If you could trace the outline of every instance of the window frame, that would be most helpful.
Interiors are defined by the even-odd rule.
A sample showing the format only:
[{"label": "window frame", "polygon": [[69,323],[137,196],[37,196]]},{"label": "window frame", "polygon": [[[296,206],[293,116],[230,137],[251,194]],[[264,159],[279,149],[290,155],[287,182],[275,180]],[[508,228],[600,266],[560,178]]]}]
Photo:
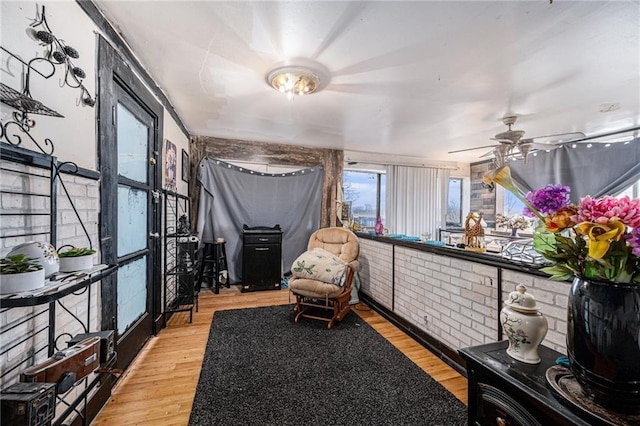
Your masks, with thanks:
[{"label": "window frame", "polygon": [[460,221],[456,223],[451,222],[447,221],[447,218],[445,214],[445,228],[456,227],[462,227],[463,216],[464,184],[464,179],[461,177],[450,176],[448,180],[449,180],[448,184],[449,184],[448,188],[447,203],[447,209],[448,211],[450,196],[450,190],[452,181],[455,180],[459,181],[459,194],[460,192],[459,201],[459,215]]},{"label": "window frame", "polygon": [[[382,198],[381,194],[382,188],[382,176],[386,176],[385,171],[375,170],[347,169],[343,169],[342,183],[343,189],[345,185],[345,178],[347,173],[358,173],[370,175],[375,175],[376,184],[375,185],[376,189],[375,206],[375,218],[382,217],[383,223],[386,218],[386,210],[383,215],[383,213],[381,210],[381,204]],[[350,204],[350,217],[353,217],[353,205],[345,199],[344,202]],[[373,229],[374,226],[362,226],[361,224],[361,229],[365,230],[368,229]]]}]

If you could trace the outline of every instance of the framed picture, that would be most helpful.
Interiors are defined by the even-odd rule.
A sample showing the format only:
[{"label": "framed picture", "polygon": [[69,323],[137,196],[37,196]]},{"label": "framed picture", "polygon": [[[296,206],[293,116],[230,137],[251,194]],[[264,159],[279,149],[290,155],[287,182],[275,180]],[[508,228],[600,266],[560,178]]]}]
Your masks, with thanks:
[{"label": "framed picture", "polygon": [[168,140],[166,140],[165,149],[165,188],[170,189],[176,190],[177,161],[177,150],[175,144]]},{"label": "framed picture", "polygon": [[189,169],[190,171],[189,162],[189,156],[187,152],[183,149],[182,152],[182,179],[185,183],[189,181]]}]

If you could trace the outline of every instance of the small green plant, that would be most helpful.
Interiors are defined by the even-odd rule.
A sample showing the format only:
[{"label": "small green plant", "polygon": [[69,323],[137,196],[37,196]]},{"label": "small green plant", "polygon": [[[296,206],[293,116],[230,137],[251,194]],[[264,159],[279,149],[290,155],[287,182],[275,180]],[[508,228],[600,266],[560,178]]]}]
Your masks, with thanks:
[{"label": "small green plant", "polygon": [[43,266],[39,263],[37,259],[30,258],[23,254],[16,254],[0,260],[0,273],[5,275],[32,272],[43,269]]},{"label": "small green plant", "polygon": [[96,253],[96,250],[88,248],[78,248],[74,247],[64,252],[59,252],[58,255],[60,258],[73,257],[79,257],[83,256],[92,255]]}]

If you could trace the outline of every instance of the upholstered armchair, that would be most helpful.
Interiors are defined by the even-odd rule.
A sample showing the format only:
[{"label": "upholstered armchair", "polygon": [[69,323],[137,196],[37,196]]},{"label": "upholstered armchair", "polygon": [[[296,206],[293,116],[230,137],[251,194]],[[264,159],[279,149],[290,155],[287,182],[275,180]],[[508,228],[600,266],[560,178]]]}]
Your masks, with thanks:
[{"label": "upholstered armchair", "polygon": [[328,322],[328,328],[332,328],[336,321],[340,321],[350,310],[351,287],[354,275],[359,268],[359,244],[357,236],[346,228],[333,227],[320,229],[311,235],[306,252],[300,255],[294,262],[292,266],[292,277],[289,282],[290,292],[295,295],[296,301],[295,309],[297,322],[302,318],[312,318]]}]

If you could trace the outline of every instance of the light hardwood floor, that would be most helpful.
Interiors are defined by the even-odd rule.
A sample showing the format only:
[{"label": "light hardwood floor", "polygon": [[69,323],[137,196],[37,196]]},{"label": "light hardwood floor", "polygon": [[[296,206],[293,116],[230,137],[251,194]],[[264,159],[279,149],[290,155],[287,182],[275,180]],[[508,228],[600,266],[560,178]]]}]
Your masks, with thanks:
[{"label": "light hardwood floor", "polygon": [[[229,289],[223,289],[217,296],[205,289],[200,295],[199,312],[194,314],[193,323],[188,323],[188,313],[177,313],[171,319],[169,325],[149,341],[119,381],[113,391],[110,400],[91,425],[151,425],[155,426],[174,425],[187,425],[198,380],[213,314],[220,310],[289,304],[288,290],[242,293],[234,286]],[[465,378],[374,311],[363,305],[357,305],[354,311],[409,358],[467,405],[467,382]]]}]

